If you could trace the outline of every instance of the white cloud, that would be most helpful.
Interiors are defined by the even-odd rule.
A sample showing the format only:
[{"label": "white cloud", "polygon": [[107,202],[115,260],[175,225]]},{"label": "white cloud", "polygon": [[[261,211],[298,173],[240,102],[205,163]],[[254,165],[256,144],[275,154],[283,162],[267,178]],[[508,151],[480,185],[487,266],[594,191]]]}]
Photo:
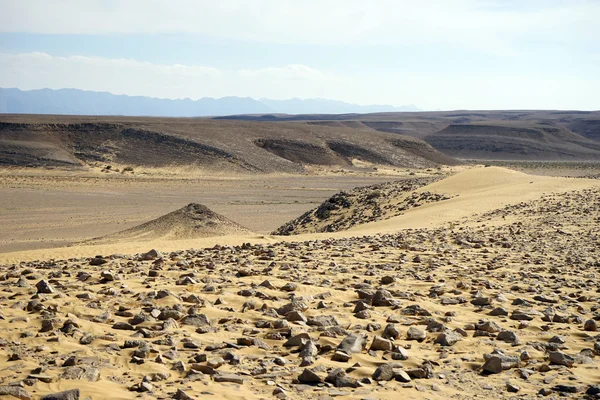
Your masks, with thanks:
[{"label": "white cloud", "polygon": [[[592,80],[577,77],[537,78],[522,75],[500,74],[492,78],[481,76],[469,76],[448,78],[415,74],[408,77],[385,81],[385,89],[376,94],[380,97],[369,101],[375,103],[392,103],[395,95],[411,98],[410,102],[424,109],[441,109],[445,110],[468,109],[474,110],[499,109],[546,109],[581,110],[600,110],[600,100],[597,95],[600,90],[600,78]],[[367,84],[358,79],[354,91],[367,91],[373,82]]]},{"label": "white cloud", "polygon": [[200,66],[154,64],[130,59],[115,59],[81,56],[77,55],[65,57],[52,56],[45,53],[30,53],[12,54],[0,53],[0,87],[18,87],[24,89],[51,88],[78,88],[99,91],[109,91],[116,94],[141,94],[162,97],[176,97],[188,92],[187,87],[198,90],[218,82],[223,74],[216,68]]},{"label": "white cloud", "polygon": [[294,64],[293,64],[282,67],[269,67],[253,70],[245,69],[238,71],[238,74],[243,77],[252,78],[257,78],[264,77],[289,80],[329,81],[338,80],[341,78],[331,74],[326,74],[317,69],[312,68],[304,65]]},{"label": "white cloud", "polygon": [[[237,71],[234,79],[239,82],[238,87],[243,87],[246,93],[253,97],[263,97],[277,99],[287,99],[295,97],[306,98],[320,97],[327,98],[338,98],[348,79],[331,73],[327,73],[304,65],[293,64],[282,67],[269,67],[251,70],[245,69]],[[362,99],[361,104],[366,100]]]},{"label": "white cloud", "polygon": [[44,88],[74,88],[123,94],[171,98],[223,97],[232,95],[258,97],[282,97],[326,95],[332,96],[333,85],[341,79],[305,65],[290,65],[282,67],[269,67],[253,70],[242,70],[235,72],[222,71],[213,67],[175,64],[171,65],[157,64],[129,59],[115,59],[74,55],[66,57],[54,56],[44,53],[22,53],[16,54],[0,53],[0,87],[16,87],[26,90]]},{"label": "white cloud", "polygon": [[489,0],[431,0],[427,1],[401,0],[224,0],[129,0],[117,1],[95,0],[0,0],[0,31],[15,32],[105,34],[110,33],[163,33],[184,32],[244,40],[290,44],[351,44],[360,43],[421,44],[435,43],[448,44],[511,55],[520,41],[533,41],[592,45],[600,35],[600,25],[595,22],[600,12],[600,2],[580,0],[565,1],[547,0],[530,0],[526,2],[508,2]]}]

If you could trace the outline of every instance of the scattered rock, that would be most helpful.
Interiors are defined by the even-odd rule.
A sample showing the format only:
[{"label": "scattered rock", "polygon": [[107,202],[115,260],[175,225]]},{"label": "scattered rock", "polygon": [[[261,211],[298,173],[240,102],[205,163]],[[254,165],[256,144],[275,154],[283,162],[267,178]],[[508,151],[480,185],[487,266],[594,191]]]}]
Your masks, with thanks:
[{"label": "scattered rock", "polygon": [[72,389],[74,390],[69,390],[53,394],[46,395],[42,397],[41,396],[41,400],[79,400],[80,398],[80,393],[79,389]]},{"label": "scattered rock", "polygon": [[368,338],[366,334],[351,334],[342,340],[342,342],[338,345],[337,350],[341,351],[349,355],[362,352],[362,350],[366,347]]},{"label": "scattered rock", "polygon": [[462,339],[461,335],[454,331],[451,331],[447,330],[442,333],[435,339],[435,343],[439,344],[442,346],[452,346]]},{"label": "scattered rock", "polygon": [[497,374],[502,372],[503,371],[501,358],[497,356],[493,356],[489,358],[488,358],[484,364],[482,368],[485,372],[492,374]]},{"label": "scattered rock", "polygon": [[220,374],[213,375],[213,380],[216,382],[229,382],[233,383],[242,384],[245,382],[245,378],[242,376],[236,374],[226,373],[218,373]]},{"label": "scattered rock", "polygon": [[394,379],[395,375],[394,369],[392,365],[388,364],[383,364],[377,367],[377,368],[372,375],[372,378],[376,381],[389,381],[393,379]]},{"label": "scattered rock", "polygon": [[300,383],[307,384],[317,384],[322,382],[322,380],[316,373],[311,370],[307,368],[305,368],[302,373],[298,376],[298,380]]},{"label": "scattered rock", "polygon": [[392,342],[379,336],[375,336],[370,347],[370,350],[376,351],[380,350],[384,351],[388,351],[392,350],[393,344],[392,346]]},{"label": "scattered rock", "polygon": [[23,388],[19,386],[0,386],[0,396],[9,396],[22,400],[31,400],[31,396],[28,391]]},{"label": "scattered rock", "polygon": [[55,293],[55,290],[49,282],[45,280],[41,280],[36,284],[37,292],[39,293],[46,294],[50,294]]},{"label": "scattered rock", "polygon": [[421,341],[427,338],[427,333],[423,330],[416,327],[411,327],[408,329],[407,334],[407,340],[414,340]]},{"label": "scattered rock", "polygon": [[393,297],[389,291],[382,289],[377,291],[376,291],[372,299],[372,305],[376,307],[386,307],[390,306],[395,305],[395,301],[394,301]]},{"label": "scattered rock", "polygon": [[574,363],[574,359],[570,356],[560,351],[551,351],[549,354],[549,359],[551,364],[572,367]]},{"label": "scattered rock", "polygon": [[590,320],[586,320],[584,324],[584,330],[587,331],[594,332],[598,331],[598,325],[596,321],[592,319],[588,319]]}]

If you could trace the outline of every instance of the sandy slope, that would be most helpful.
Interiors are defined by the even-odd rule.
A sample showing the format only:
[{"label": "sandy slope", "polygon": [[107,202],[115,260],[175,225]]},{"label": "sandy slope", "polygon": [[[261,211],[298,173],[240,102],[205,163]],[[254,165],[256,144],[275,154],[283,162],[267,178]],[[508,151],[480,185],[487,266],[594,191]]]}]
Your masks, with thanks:
[{"label": "sandy slope", "polygon": [[600,187],[600,180],[578,179],[539,176],[534,176],[504,168],[496,167],[468,169],[467,170],[443,180],[417,190],[457,196],[445,201],[425,205],[415,209],[408,210],[404,215],[387,220],[362,225],[351,229],[348,233],[361,234],[390,233],[399,229],[418,228],[429,228],[438,227],[454,221],[502,207],[508,204],[515,204],[536,199],[545,194],[596,187]]}]

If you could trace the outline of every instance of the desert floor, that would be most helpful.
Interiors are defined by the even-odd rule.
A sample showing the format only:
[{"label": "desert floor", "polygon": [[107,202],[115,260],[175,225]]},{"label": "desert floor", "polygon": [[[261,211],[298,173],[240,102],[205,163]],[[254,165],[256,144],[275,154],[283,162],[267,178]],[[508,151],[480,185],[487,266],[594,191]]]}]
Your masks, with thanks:
[{"label": "desert floor", "polygon": [[[299,176],[176,177],[167,173],[126,176],[86,172],[6,170],[0,174],[0,285],[1,289],[0,394],[9,384],[23,399],[71,389],[79,389],[83,398],[101,399],[158,398],[387,398],[535,398],[539,395],[594,398],[600,382],[600,331],[600,180],[531,175],[501,167],[463,167],[450,170],[317,173]],[[357,226],[347,231],[279,237],[267,234],[340,190],[414,176],[433,176],[441,172],[450,176],[415,191],[442,194],[449,199],[409,209],[401,215]],[[175,210],[191,202],[201,203],[255,232],[251,235],[87,246],[67,246],[74,242],[119,231]]]},{"label": "desert floor", "polygon": [[[75,242],[112,233],[135,226],[193,202],[200,203],[257,233],[265,234],[317,205],[329,196],[341,190],[384,182],[408,176],[411,171],[362,172],[363,170],[324,174],[317,171],[310,175],[268,175],[206,176],[179,170],[143,170],[134,175],[94,171],[76,172],[60,170],[6,169],[0,170],[0,253],[59,247]],[[435,174],[436,170],[415,172],[417,176]]]}]

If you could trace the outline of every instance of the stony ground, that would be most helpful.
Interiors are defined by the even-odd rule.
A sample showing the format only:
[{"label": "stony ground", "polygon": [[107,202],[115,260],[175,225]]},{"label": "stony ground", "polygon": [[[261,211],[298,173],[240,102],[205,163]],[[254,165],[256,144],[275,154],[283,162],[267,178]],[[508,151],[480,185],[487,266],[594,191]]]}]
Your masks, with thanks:
[{"label": "stony ground", "polygon": [[591,190],[548,196],[538,201],[511,206],[433,230],[408,230],[392,235],[214,248],[162,254],[155,251],[133,256],[116,255],[86,259],[35,262],[1,266],[0,394],[15,393],[17,398],[26,399],[49,393],[63,382],[80,389],[49,398],[74,399],[85,396],[90,382],[100,385],[109,382],[132,398],[195,399],[208,397],[226,387],[241,397],[323,399],[340,396],[365,399],[394,398],[600,398],[600,385],[600,192]]},{"label": "stony ground", "polygon": [[450,196],[428,192],[416,192],[414,191],[448,176],[441,173],[437,176],[414,178],[408,178],[392,182],[356,188],[350,191],[344,191],[337,193],[314,209],[308,211],[296,219],[285,224],[273,232],[274,235],[293,235],[305,233],[336,232],[345,230],[358,225],[387,219],[402,215],[406,210],[430,203],[450,199]]}]

